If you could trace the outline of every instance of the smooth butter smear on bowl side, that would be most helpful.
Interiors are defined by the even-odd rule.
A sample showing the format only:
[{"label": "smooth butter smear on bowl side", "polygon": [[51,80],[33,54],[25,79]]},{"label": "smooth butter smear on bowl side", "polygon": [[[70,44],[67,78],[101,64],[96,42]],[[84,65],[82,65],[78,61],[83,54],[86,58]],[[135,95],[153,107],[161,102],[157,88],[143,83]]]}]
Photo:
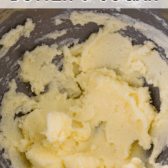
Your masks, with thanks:
[{"label": "smooth butter smear on bowl side", "polygon": [[[143,45],[132,45],[132,39],[121,35],[118,30],[125,29],[130,24],[122,19],[105,14],[101,14],[90,12],[72,12],[69,18],[74,25],[80,24],[82,26],[90,22],[94,22],[99,25],[103,25],[97,33],[93,33],[85,42],[79,43],[75,43],[74,46],[65,45],[60,48],[55,44],[50,46],[44,45],[36,47],[32,52],[26,51],[24,55],[23,60],[19,62],[20,67],[18,75],[23,82],[29,82],[32,90],[37,96],[30,97],[20,92],[16,92],[17,86],[15,80],[12,80],[9,85],[9,91],[5,93],[2,102],[1,112],[2,118],[0,125],[0,146],[5,149],[4,157],[10,159],[13,168],[124,168],[153,168],[167,167],[155,162],[156,159],[163,149],[167,144],[168,126],[168,67],[166,61],[161,58],[159,54],[154,48],[156,47],[154,43],[150,41],[145,41]],[[26,25],[22,27],[19,34],[13,32],[19,32],[17,28],[4,35],[0,41],[4,46],[6,52],[8,41],[12,36],[16,43],[18,36],[27,35],[26,31],[31,32],[36,25],[29,18]],[[144,77],[148,83],[159,88],[161,101],[160,114],[151,104],[151,100],[149,88],[144,86]],[[63,66],[62,70],[52,62],[56,55],[61,55],[65,55],[62,60]],[[129,23],[136,28],[140,27],[142,32],[143,23],[135,24]],[[147,156],[147,152],[151,147],[152,143],[154,147],[151,156]],[[25,114],[21,117],[14,116],[21,112]],[[50,38],[52,34],[44,36]],[[48,86],[48,90],[44,91],[46,86]]]}]

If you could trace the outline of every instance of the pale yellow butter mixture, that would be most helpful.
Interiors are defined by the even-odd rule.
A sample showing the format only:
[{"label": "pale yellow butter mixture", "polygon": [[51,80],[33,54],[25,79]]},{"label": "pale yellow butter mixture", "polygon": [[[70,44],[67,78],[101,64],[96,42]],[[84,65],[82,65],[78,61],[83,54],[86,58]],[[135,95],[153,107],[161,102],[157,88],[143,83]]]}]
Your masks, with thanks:
[{"label": "pale yellow butter mixture", "polygon": [[[130,38],[122,36],[118,31],[125,28],[128,24],[119,19],[105,14],[98,14],[90,12],[71,12],[70,19],[74,25],[79,24],[83,25],[89,22],[94,22],[100,25],[105,25],[97,33],[93,33],[86,41],[80,44],[76,44],[72,47],[64,46],[60,48],[56,45],[46,46],[48,45],[39,46],[30,52],[26,51],[22,61],[18,62],[20,63],[19,78],[24,82],[30,82],[32,91],[38,96],[29,97],[22,93],[16,92],[17,87],[14,79],[10,84],[10,89],[4,96],[1,109],[2,119],[0,125],[0,143],[6,154],[11,161],[14,168],[138,168],[161,167],[160,163],[155,163],[156,159],[168,142],[168,128],[168,67],[166,62],[162,59],[157,51],[153,50],[155,44],[147,40],[144,45],[137,45],[133,46]],[[148,87],[144,87],[144,77],[148,83],[160,88],[161,108],[160,114],[151,104],[151,99]],[[64,54],[62,72],[52,61],[56,55],[60,55]],[[151,149],[151,144],[154,145],[153,152],[149,159],[145,150]],[[26,115],[14,118],[20,111]],[[31,31],[35,27],[31,21],[32,26]],[[46,86],[48,86],[48,90],[44,91]],[[21,35],[25,35],[25,29]]]}]

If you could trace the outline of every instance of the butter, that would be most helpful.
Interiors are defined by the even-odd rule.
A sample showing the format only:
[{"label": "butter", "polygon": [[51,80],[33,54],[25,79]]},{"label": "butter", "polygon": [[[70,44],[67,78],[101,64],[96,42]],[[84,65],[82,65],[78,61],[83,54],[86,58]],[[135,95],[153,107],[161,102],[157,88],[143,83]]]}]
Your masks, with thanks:
[{"label": "butter", "polygon": [[67,115],[63,113],[55,112],[50,112],[49,114],[48,112],[47,119],[47,132],[45,133],[49,142],[51,143],[56,142],[62,142],[66,140],[71,134],[72,130],[72,119]]},{"label": "butter", "polygon": [[2,58],[7,52],[10,48],[11,47],[18,41],[21,36],[28,37],[26,38],[30,37],[30,33],[34,30],[35,26],[35,25],[32,21],[31,19],[27,19],[27,20],[24,26],[18,25],[16,28],[11,30],[0,39],[0,45],[2,45],[2,48],[0,52],[1,54],[0,58]]},{"label": "butter", "polygon": [[66,167],[71,168],[87,168],[89,167],[96,168],[100,166],[100,164],[99,160],[98,160],[93,157],[87,157],[80,155],[72,155],[74,156],[69,156],[64,158],[64,163]]},{"label": "butter", "polygon": [[[143,45],[133,46],[130,38],[122,36],[119,31],[130,24],[121,19],[105,14],[99,14],[91,12],[72,12],[69,18],[74,25],[79,24],[82,26],[90,22],[94,22],[99,25],[104,25],[97,33],[93,33],[86,41],[80,44],[76,43],[71,47],[64,45],[63,47],[42,45],[37,47],[31,52],[27,51],[24,55],[23,60],[19,62],[20,66],[18,74],[19,78],[24,82],[29,82],[31,85],[31,90],[37,94],[33,97],[29,97],[22,93],[16,92],[17,86],[15,80],[12,80],[9,86],[9,90],[4,96],[2,102],[2,119],[0,125],[0,146],[5,149],[5,152],[9,157],[14,168],[105,168],[147,168],[151,167],[155,168],[166,167],[156,162],[156,159],[163,149],[168,143],[167,130],[168,124],[168,100],[167,95],[168,77],[168,67],[166,62],[162,59],[157,51],[153,50],[155,44],[147,40]],[[161,105],[161,112],[159,113],[151,104],[151,100],[149,88],[144,86],[144,78],[149,83],[160,89]],[[22,33],[17,34],[18,30],[12,30],[17,33],[15,39],[11,44],[7,39],[6,43],[10,46],[21,36],[28,36],[34,25],[29,19],[25,26],[21,27]],[[64,55],[62,71],[51,61],[58,55]],[[149,159],[143,151],[151,149],[151,144],[154,144],[154,149]],[[19,118],[14,118],[20,111],[25,115]],[[57,38],[59,34],[54,35],[52,33],[46,36],[52,38]],[[11,32],[8,33],[1,40],[10,36]],[[57,20],[56,24],[63,23]],[[46,86],[48,86],[48,90],[44,91]],[[68,31],[63,30],[63,35]]]}]

